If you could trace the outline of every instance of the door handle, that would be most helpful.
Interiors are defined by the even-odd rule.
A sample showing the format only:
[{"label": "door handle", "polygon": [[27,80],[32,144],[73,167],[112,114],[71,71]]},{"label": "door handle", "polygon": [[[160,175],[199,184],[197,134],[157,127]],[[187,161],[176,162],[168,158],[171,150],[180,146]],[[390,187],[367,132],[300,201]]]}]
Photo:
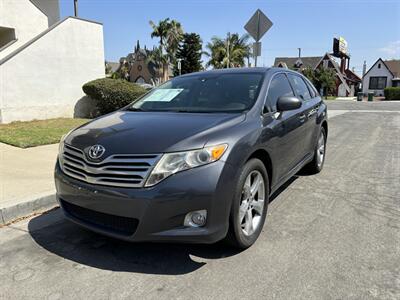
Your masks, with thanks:
[{"label": "door handle", "polygon": [[306,116],[304,113],[300,115],[299,118],[300,121],[303,122],[305,121]]},{"label": "door handle", "polygon": [[308,116],[309,118],[314,115],[317,111],[316,109],[312,109],[308,114]]}]

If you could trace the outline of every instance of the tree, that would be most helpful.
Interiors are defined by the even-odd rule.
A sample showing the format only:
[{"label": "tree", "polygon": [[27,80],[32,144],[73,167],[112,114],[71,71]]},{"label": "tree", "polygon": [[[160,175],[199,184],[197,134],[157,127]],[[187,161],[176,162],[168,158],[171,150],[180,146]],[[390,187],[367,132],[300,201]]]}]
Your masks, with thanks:
[{"label": "tree", "polygon": [[329,94],[333,93],[336,87],[336,74],[334,70],[330,68],[326,68],[320,67],[318,69],[314,69],[310,67],[308,67],[302,70],[302,74],[308,78],[314,85],[317,89],[318,90],[324,89],[323,90],[323,92],[326,97]]},{"label": "tree", "polygon": [[147,57],[147,62],[150,63],[154,64],[158,69],[162,69],[163,78],[165,79],[166,74],[168,74],[168,59],[166,55],[164,55],[161,46],[157,47],[154,47],[152,51],[149,51],[149,55]]},{"label": "tree", "polygon": [[106,75],[111,74],[112,68],[110,64],[106,61],[105,62],[105,73]]},{"label": "tree", "polygon": [[157,26],[153,21],[151,21],[149,22],[151,27],[152,27],[153,31],[151,34],[151,38],[158,37],[160,40],[160,45],[162,49],[166,49],[166,45],[167,35],[169,27],[169,18],[165,18],[167,19],[161,20],[159,22]]},{"label": "tree", "polygon": [[204,53],[211,59],[207,62],[207,66],[211,66],[215,68],[243,67],[245,64],[245,58],[250,56],[251,47],[248,41],[250,36],[246,34],[240,37],[238,33],[230,34],[228,31],[226,38],[222,39],[218,37],[213,37],[210,42],[205,46],[209,51]]},{"label": "tree", "polygon": [[175,58],[176,52],[181,41],[183,36],[183,30],[181,24],[175,20],[171,20],[168,27],[167,34],[167,47],[166,51],[168,55],[171,62],[175,63],[176,59]]},{"label": "tree", "polygon": [[[160,46],[161,54],[166,57],[160,60],[166,61],[166,65],[162,65],[163,71],[163,75],[164,81],[168,79],[168,67],[169,63],[175,63],[176,61],[175,57],[178,46],[182,38],[183,33],[183,29],[181,25],[178,21],[167,18],[158,22],[158,26],[152,21],[149,22],[153,30],[151,37],[160,37]],[[157,53],[158,56],[160,53]]]},{"label": "tree", "polygon": [[317,83],[318,88],[322,88],[325,96],[332,93],[335,90],[336,86],[336,74],[334,70],[330,68],[326,68],[320,67],[319,68],[315,70],[315,75]]},{"label": "tree", "polygon": [[[199,35],[195,33],[187,33],[183,35],[183,39],[179,46],[176,54],[176,58],[181,60],[181,74],[196,72],[201,70],[202,66],[201,62],[202,48],[202,41]],[[175,76],[179,75],[179,71],[177,66],[175,66],[174,71]]]},{"label": "tree", "polygon": [[315,74],[315,70],[314,69],[310,67],[306,67],[301,71],[304,76],[307,77],[316,87],[318,84],[318,82]]}]

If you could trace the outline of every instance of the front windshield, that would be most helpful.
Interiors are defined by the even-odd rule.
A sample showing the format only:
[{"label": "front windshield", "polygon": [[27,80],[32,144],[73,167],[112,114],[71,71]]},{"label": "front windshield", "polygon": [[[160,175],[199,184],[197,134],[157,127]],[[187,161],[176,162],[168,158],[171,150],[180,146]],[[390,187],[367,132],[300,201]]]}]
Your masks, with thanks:
[{"label": "front windshield", "polygon": [[201,74],[184,77],[179,77],[171,80],[150,92],[128,107],[129,110],[148,111],[165,111],[188,112],[202,112],[206,113],[219,112],[242,112],[251,108],[256,100],[262,83],[263,73],[233,73],[217,74]]}]

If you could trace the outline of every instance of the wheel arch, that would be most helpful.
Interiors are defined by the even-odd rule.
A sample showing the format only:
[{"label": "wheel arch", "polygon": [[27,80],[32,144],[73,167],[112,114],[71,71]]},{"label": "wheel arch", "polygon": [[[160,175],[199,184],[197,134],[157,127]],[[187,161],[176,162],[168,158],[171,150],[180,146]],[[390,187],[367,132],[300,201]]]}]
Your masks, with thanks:
[{"label": "wheel arch", "polygon": [[248,157],[247,161],[249,161],[251,159],[256,158],[262,161],[267,171],[268,175],[269,186],[270,192],[271,190],[273,174],[273,166],[270,155],[269,154],[266,150],[262,149],[259,149],[255,151]]},{"label": "wheel arch", "polygon": [[324,120],[321,125],[322,127],[323,128],[324,128],[326,136],[327,138],[328,134],[328,125],[326,120]]}]

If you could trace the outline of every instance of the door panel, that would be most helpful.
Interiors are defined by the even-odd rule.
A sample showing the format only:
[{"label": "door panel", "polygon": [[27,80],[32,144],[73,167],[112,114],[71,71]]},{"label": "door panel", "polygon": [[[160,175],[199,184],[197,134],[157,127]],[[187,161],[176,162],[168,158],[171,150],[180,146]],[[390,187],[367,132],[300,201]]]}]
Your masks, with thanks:
[{"label": "door panel", "polygon": [[301,136],[302,136],[301,148],[302,154],[302,160],[308,155],[310,155],[311,151],[314,147],[313,138],[316,120],[315,103],[313,96],[316,95],[309,88],[306,83],[300,75],[290,74],[289,73],[288,77],[295,91],[297,97],[303,100],[302,111],[301,117],[303,120]]},{"label": "door panel", "polygon": [[287,174],[304,156],[304,144],[303,127],[306,119],[302,115],[303,111],[302,108],[290,111],[277,112],[276,107],[276,102],[280,96],[295,96],[295,95],[285,73],[278,73],[271,79],[267,95],[266,104],[268,107],[269,113],[263,116],[263,125],[262,142],[265,147],[273,156],[275,168],[274,169],[275,173],[274,176],[276,180],[279,180]]}]

